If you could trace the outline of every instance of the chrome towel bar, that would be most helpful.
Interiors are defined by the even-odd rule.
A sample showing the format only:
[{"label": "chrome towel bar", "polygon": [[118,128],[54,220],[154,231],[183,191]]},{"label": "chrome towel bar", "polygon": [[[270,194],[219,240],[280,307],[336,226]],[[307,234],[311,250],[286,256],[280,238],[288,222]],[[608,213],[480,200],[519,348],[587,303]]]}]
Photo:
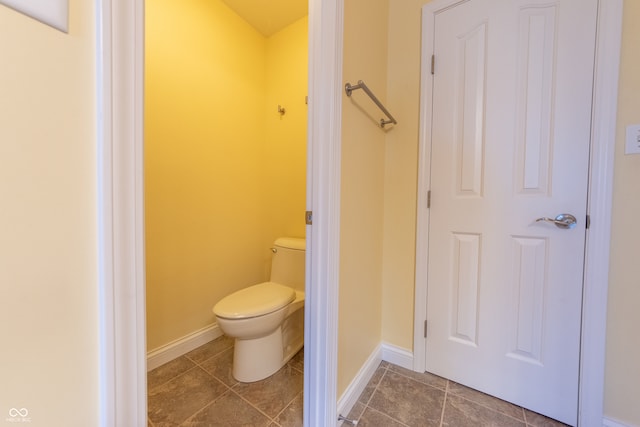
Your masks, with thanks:
[{"label": "chrome towel bar", "polygon": [[346,83],[345,88],[346,95],[350,97],[353,91],[358,89],[362,89],[373,101],[382,111],[388,118],[388,120],[383,119],[385,118],[380,119],[380,127],[384,128],[386,124],[392,123],[397,125],[397,122],[389,112],[361,79],[356,85],[351,85],[350,83]]}]

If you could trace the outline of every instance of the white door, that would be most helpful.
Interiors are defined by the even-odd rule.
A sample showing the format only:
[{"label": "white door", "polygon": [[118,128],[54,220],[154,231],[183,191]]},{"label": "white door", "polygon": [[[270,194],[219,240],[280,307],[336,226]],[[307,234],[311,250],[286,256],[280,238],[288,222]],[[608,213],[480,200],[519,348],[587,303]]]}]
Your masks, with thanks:
[{"label": "white door", "polygon": [[[423,40],[433,44],[423,50],[434,55],[433,74],[423,76],[426,97],[423,101],[425,147],[429,147],[430,173],[431,196],[428,232],[427,323],[426,370],[575,426],[577,419],[580,335],[592,95],[597,0],[469,0],[438,11]],[[572,228],[561,228],[548,221],[535,221],[565,213],[575,216],[577,224]]]}]

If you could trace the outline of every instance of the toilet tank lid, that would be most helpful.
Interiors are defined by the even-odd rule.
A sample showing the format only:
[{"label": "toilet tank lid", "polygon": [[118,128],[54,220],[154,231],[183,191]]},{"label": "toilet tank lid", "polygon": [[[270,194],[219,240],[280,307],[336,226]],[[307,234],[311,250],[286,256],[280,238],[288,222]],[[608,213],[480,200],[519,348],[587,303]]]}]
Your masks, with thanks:
[{"label": "toilet tank lid", "polygon": [[277,247],[281,247],[290,249],[301,250],[305,250],[306,246],[306,242],[304,238],[285,237],[277,238],[274,244]]},{"label": "toilet tank lid", "polygon": [[251,286],[233,293],[222,299],[214,306],[213,311],[216,316],[229,319],[238,319],[255,317],[271,313],[284,307],[290,303],[295,299],[296,293],[292,288],[273,282],[266,282],[260,284]]}]

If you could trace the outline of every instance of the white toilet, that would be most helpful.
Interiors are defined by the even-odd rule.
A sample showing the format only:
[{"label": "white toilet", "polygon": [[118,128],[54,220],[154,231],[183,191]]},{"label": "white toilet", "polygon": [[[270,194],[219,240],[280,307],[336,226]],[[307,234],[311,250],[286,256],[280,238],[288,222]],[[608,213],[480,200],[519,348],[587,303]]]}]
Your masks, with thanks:
[{"label": "white toilet", "polygon": [[293,356],[302,348],[304,341],[305,260],[305,240],[300,238],[284,238],[276,239],[273,249],[270,281],[254,285],[230,294],[218,302],[213,308],[219,328],[227,335],[235,339],[234,355],[232,372],[235,379],[241,382],[254,382],[265,378],[275,373]]}]

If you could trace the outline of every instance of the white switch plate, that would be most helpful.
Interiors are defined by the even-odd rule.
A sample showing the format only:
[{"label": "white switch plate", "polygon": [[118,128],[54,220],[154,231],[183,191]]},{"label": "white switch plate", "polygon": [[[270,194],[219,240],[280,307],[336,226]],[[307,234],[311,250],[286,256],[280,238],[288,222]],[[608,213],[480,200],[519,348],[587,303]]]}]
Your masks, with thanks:
[{"label": "white switch plate", "polygon": [[626,139],[625,154],[640,154],[640,124],[635,125],[631,125],[627,126],[626,131]]}]

